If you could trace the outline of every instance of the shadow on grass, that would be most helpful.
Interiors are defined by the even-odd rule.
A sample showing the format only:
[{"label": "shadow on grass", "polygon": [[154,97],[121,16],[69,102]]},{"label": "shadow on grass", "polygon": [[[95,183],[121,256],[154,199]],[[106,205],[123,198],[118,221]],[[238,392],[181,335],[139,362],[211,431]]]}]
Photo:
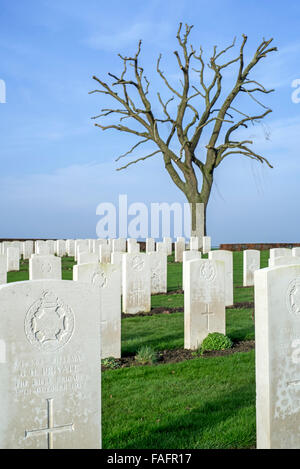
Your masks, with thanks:
[{"label": "shadow on grass", "polygon": [[[243,386],[235,390],[209,400],[198,407],[190,409],[186,407],[182,413],[175,418],[171,418],[173,413],[163,416],[162,420],[168,420],[165,424],[158,422],[149,426],[145,424],[137,424],[134,429],[134,433],[141,436],[134,436],[131,431],[121,432],[117,438],[124,442],[128,441],[122,448],[127,449],[168,449],[199,448],[247,448],[255,446],[255,413],[253,409],[255,404],[255,395],[254,386]],[[119,442],[115,441],[115,446],[116,449]],[[114,444],[113,438],[110,443]]]}]

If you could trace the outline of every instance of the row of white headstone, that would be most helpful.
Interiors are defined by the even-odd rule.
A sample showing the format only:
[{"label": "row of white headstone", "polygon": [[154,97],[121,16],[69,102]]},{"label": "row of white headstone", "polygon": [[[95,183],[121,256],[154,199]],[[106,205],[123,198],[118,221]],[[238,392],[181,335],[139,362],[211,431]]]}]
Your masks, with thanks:
[{"label": "row of white headstone", "polygon": [[[104,263],[110,263],[112,254],[120,252],[136,253],[140,252],[140,245],[136,239],[130,239],[121,238],[117,239],[103,239],[51,240],[39,240],[35,241],[29,240],[23,242],[19,241],[5,241],[0,244],[0,284],[5,283],[4,279],[7,272],[20,270],[20,259],[30,259],[33,254],[44,255],[55,255],[59,257],[69,256],[74,257],[78,264],[99,262]],[[172,238],[165,237],[162,242],[155,242],[154,238],[146,238],[146,253],[159,252],[163,252],[168,255],[172,255]],[[200,238],[192,237],[189,244],[189,250],[198,250],[202,248],[203,253],[209,252],[211,244],[210,237],[204,237],[200,243]],[[175,262],[183,262],[183,253],[187,246],[184,238],[177,238],[175,245]]]},{"label": "row of white headstone", "polygon": [[[115,285],[119,289],[120,275],[113,265],[97,266],[95,272],[87,263],[73,267],[81,279],[77,278],[75,282],[56,280],[37,280],[0,286],[0,403],[0,448],[100,448],[101,419],[100,410],[100,359],[101,341],[105,340],[105,321],[110,320],[110,308],[120,309],[119,295],[115,295]],[[282,265],[256,271],[254,275],[255,281],[257,406],[257,424],[258,448],[299,448],[299,433],[300,363],[300,260],[295,256],[286,256],[295,258],[296,265]],[[227,251],[211,251],[208,259],[201,259],[201,253],[194,251],[195,258],[187,259],[189,252],[184,253],[186,274],[184,280],[185,300],[185,348],[196,349],[209,332],[225,332],[225,305],[229,300],[227,285],[233,281],[226,280],[226,273],[232,271],[232,254]],[[149,269],[149,255],[136,253],[122,255],[122,268],[129,274],[124,277],[125,284],[132,282],[131,290],[141,296],[139,281]],[[271,259],[278,259],[289,253],[272,251]],[[105,294],[105,288],[109,288],[111,278],[111,293]],[[113,335],[120,334],[120,330],[114,330]]]},{"label": "row of white headstone", "polygon": [[[299,449],[300,389],[300,248],[289,250],[276,248],[270,251],[269,268],[260,269],[260,261],[259,252],[244,251],[244,260],[255,264],[255,268],[251,269],[254,276],[255,298],[255,333],[257,445],[257,449]],[[185,348],[197,348],[209,332],[226,332],[225,323],[225,310],[226,284],[225,263],[218,260],[204,260],[197,254],[198,259],[186,260],[185,265],[186,274],[185,287]]]},{"label": "row of white headstone", "polygon": [[[260,250],[245,250],[243,253],[243,286],[245,287],[254,285],[254,272],[260,269]],[[270,249],[270,253],[269,257],[268,266],[271,267],[278,265],[287,265],[296,264],[299,262],[300,254],[300,247],[296,247],[291,249],[287,248],[276,248]]]}]

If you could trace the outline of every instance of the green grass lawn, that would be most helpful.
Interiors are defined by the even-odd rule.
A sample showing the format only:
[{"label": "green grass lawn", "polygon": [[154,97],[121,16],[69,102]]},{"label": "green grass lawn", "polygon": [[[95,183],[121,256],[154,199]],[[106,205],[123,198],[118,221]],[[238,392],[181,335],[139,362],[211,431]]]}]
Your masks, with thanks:
[{"label": "green grass lawn", "polygon": [[200,358],[175,364],[139,367],[108,371],[103,374],[102,386],[103,404],[103,448],[152,449],[216,448],[248,448],[255,445],[255,393],[254,352],[232,354],[228,357]]},{"label": "green grass lawn", "polygon": [[[244,353],[237,353],[224,357],[197,358],[179,363],[127,368],[106,371],[102,374],[103,414],[103,448],[153,448],[157,449],[212,448],[247,448],[255,446],[255,378],[254,351]],[[135,355],[142,345],[148,345],[158,351],[183,347],[184,317],[182,312],[122,319],[122,356]],[[241,308],[226,309],[226,324],[227,334],[233,341],[250,340],[254,339],[254,325],[252,317],[253,308]],[[234,303],[253,303],[254,292],[252,288],[242,288],[243,266],[242,252],[234,252]],[[175,263],[173,255],[168,257],[168,292],[182,289],[182,264]],[[183,307],[184,302],[183,293],[162,295],[153,295],[152,300],[152,307],[177,308]],[[20,272],[9,272],[8,282],[28,280],[28,261],[21,261]],[[71,280],[74,258],[62,258],[62,279]],[[269,252],[264,250],[261,254],[261,268],[267,266]]]}]

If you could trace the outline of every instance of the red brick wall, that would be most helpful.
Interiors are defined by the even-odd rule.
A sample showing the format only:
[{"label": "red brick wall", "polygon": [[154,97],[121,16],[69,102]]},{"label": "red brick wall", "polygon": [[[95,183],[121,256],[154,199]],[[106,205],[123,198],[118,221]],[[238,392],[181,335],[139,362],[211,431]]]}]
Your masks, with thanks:
[{"label": "red brick wall", "polygon": [[238,243],[234,244],[221,244],[219,249],[223,250],[236,251],[240,251],[248,249],[265,250],[267,250],[273,248],[287,248],[300,247],[300,243],[239,243],[241,244]]}]

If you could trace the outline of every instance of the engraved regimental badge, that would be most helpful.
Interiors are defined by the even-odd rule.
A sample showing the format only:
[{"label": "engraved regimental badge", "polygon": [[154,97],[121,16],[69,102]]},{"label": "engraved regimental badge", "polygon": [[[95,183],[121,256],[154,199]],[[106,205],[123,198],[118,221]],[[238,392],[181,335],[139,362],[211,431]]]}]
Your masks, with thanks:
[{"label": "engraved regimental badge", "polygon": [[61,348],[67,344],[73,335],[75,319],[74,314],[71,308],[63,303],[56,295],[49,291],[45,291],[40,299],[35,302],[29,309],[25,318],[25,333],[28,340],[32,345],[41,350],[51,352]]}]

